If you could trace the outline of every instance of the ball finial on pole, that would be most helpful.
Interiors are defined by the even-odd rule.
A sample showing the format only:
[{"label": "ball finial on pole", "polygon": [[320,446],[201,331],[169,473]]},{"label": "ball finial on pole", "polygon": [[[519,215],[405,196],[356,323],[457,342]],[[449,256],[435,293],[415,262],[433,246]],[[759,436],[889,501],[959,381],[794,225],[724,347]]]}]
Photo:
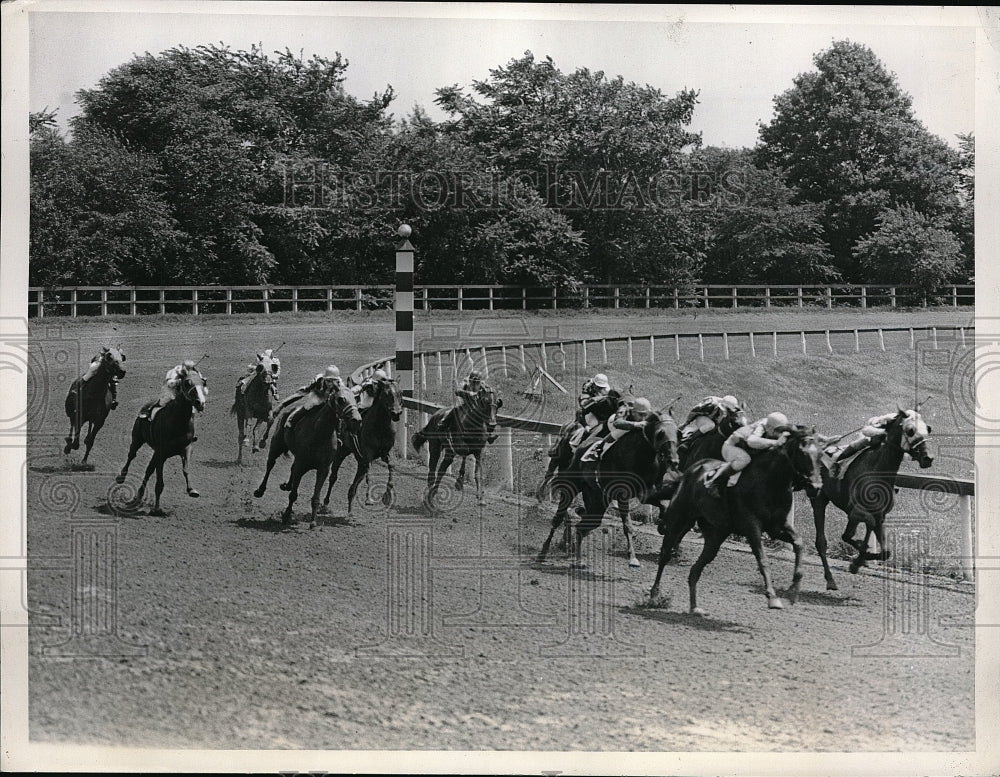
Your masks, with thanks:
[{"label": "ball finial on pole", "polygon": [[407,239],[412,235],[412,230],[409,225],[404,223],[399,226],[397,232],[398,236],[403,239]]}]

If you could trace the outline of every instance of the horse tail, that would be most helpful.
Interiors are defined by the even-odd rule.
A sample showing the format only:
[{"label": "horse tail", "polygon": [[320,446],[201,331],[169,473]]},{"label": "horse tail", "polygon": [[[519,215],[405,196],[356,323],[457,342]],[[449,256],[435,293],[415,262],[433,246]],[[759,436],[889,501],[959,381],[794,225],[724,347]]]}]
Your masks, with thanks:
[{"label": "horse tail", "polygon": [[423,430],[417,432],[413,435],[412,442],[413,446],[416,451],[420,451],[424,443],[427,439],[427,437]]},{"label": "horse tail", "polygon": [[237,413],[237,405],[235,401],[229,411],[230,416],[231,415],[236,415]]}]

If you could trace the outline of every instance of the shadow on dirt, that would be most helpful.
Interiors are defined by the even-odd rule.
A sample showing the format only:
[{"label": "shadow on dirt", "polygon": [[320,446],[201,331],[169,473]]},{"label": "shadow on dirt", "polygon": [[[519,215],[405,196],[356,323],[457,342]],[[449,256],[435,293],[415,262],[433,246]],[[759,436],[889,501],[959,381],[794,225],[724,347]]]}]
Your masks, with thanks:
[{"label": "shadow on dirt", "polygon": [[196,464],[212,469],[228,469],[240,467],[241,465],[237,464],[235,460],[206,459],[208,460],[199,460]]},{"label": "shadow on dirt", "polygon": [[[837,607],[865,607],[864,603],[859,599],[850,595],[833,591],[810,591],[800,590],[797,599],[797,603],[801,603]],[[763,585],[759,584],[749,584],[744,587],[749,591],[760,596],[765,596],[765,590]],[[777,592],[783,598],[788,599],[787,589],[782,589]]]},{"label": "shadow on dirt", "polygon": [[672,625],[686,626],[704,631],[749,634],[753,633],[753,629],[742,624],[726,620],[694,615],[684,612],[670,611],[658,608],[637,606],[619,608],[619,612],[628,615],[633,615],[661,623]]}]

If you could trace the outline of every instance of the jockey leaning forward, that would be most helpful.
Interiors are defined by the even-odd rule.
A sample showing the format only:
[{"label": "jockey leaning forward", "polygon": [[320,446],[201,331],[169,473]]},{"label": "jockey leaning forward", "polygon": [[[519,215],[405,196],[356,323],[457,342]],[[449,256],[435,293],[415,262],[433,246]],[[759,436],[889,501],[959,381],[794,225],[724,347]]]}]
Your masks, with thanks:
[{"label": "jockey leaning forward", "polygon": [[727,395],[723,397],[710,396],[703,399],[691,410],[681,429],[681,439],[685,440],[696,433],[707,434],[720,426],[729,415],[737,413],[740,409],[739,401],[732,395]]},{"label": "jockey leaning forward", "polygon": [[[472,370],[460,388],[456,388],[454,393],[458,398],[458,402],[446,411],[440,422],[440,429],[448,431],[457,421],[456,409],[466,405],[480,393],[486,385],[483,381],[482,376],[477,370]],[[499,437],[495,434],[490,434],[487,438],[487,442],[492,444]]]},{"label": "jockey leaning forward", "polygon": [[280,376],[281,366],[279,358],[273,355],[273,349],[265,349],[263,352],[256,355],[257,361],[248,365],[245,375],[239,379],[238,384],[241,388],[241,392],[245,394],[250,383],[257,372],[258,367],[261,366],[272,374],[272,379],[270,386],[271,392],[275,399],[278,399],[278,380]]},{"label": "jockey leaning forward", "polygon": [[788,437],[788,432],[778,432],[777,429],[788,424],[787,416],[779,412],[772,412],[767,417],[747,426],[741,427],[731,434],[723,445],[722,454],[725,462],[718,470],[705,480],[705,485],[712,496],[719,496],[718,483],[733,473],[742,471],[750,462],[752,454],[784,444]]},{"label": "jockey leaning forward", "polygon": [[196,374],[203,378],[194,361],[189,359],[173,367],[166,373],[164,382],[159,399],[149,408],[147,416],[145,409],[140,413],[140,417],[147,417],[152,420],[157,411],[178,397],[178,391],[179,387],[189,372]]},{"label": "jockey leaning forward", "polygon": [[290,406],[298,400],[299,404],[288,414],[285,423],[285,428],[291,428],[295,419],[303,412],[322,405],[335,392],[340,391],[342,384],[339,368],[335,365],[329,365],[323,372],[317,375],[313,382],[300,388],[291,396],[282,402],[279,410]]}]

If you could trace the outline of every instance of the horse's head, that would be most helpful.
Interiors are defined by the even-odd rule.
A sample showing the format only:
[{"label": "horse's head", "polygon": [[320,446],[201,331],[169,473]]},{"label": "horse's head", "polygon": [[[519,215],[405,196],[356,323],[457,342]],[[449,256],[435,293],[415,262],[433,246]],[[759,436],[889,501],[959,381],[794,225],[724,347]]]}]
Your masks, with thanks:
[{"label": "horse's head", "polygon": [[203,411],[207,403],[208,390],[207,379],[196,369],[185,370],[178,385],[178,393],[199,412]]},{"label": "horse's head", "polygon": [[653,412],[647,416],[644,434],[654,451],[663,471],[669,468],[677,470],[680,464],[679,449],[679,429],[673,418],[669,415],[663,415]]},{"label": "horse's head", "polygon": [[357,433],[361,424],[361,415],[356,403],[353,393],[347,386],[342,384],[340,387],[330,392],[327,402],[334,409],[337,418],[342,427],[346,426],[352,433]]},{"label": "horse's head", "polygon": [[266,351],[260,355],[256,367],[256,374],[265,384],[270,385],[280,376],[280,360],[276,357],[272,356]]},{"label": "horse's head", "polygon": [[391,415],[393,421],[399,421],[403,410],[402,399],[402,392],[395,380],[387,379],[380,379],[377,383],[377,391],[374,400],[374,404],[378,405],[380,404],[388,410]]},{"label": "horse's head", "polygon": [[793,472],[793,484],[796,488],[807,486],[817,491],[822,488],[821,461],[822,447],[817,438],[815,429],[796,424],[791,424],[779,427],[775,430],[787,434],[787,438],[781,447],[782,453],[787,457],[791,464]]},{"label": "horse's head", "polygon": [[101,367],[107,371],[112,377],[120,379],[126,374],[123,364],[126,360],[124,352],[119,348],[102,348]]},{"label": "horse's head", "polygon": [[902,451],[918,462],[921,468],[928,468],[932,465],[934,457],[928,450],[927,442],[932,428],[924,422],[920,413],[915,410],[905,410],[897,407],[897,414],[887,427],[887,441],[891,440],[897,443]]},{"label": "horse's head", "polygon": [[485,421],[488,432],[493,433],[497,424],[497,412],[503,405],[502,399],[496,389],[485,384],[474,397],[470,409],[474,416]]}]

